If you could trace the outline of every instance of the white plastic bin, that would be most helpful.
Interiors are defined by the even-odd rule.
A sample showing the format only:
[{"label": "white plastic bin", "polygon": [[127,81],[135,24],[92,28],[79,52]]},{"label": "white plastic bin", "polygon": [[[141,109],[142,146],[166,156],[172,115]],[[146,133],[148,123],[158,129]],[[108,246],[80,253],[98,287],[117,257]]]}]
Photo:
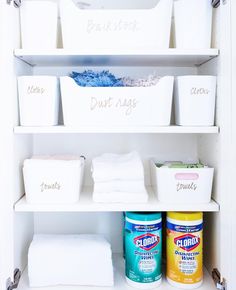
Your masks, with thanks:
[{"label": "white plastic bin", "polygon": [[175,42],[176,48],[183,49],[206,49],[211,47],[212,21],[212,9],[211,0],[174,0],[175,36]]},{"label": "white plastic bin", "polygon": [[22,49],[55,49],[57,46],[57,33],[58,7],[57,3],[50,1],[35,1],[23,0],[20,8],[21,30]]},{"label": "white plastic bin", "polygon": [[212,168],[174,168],[162,167],[158,168],[153,160],[151,160],[151,172],[152,184],[158,199],[160,202],[189,204],[196,203],[209,203],[211,199],[214,169]]},{"label": "white plastic bin", "polygon": [[20,118],[20,122],[21,126],[52,126],[58,124],[59,104],[59,86],[57,77],[49,76],[22,76],[18,78],[18,90],[19,98]]},{"label": "white plastic bin", "polygon": [[181,76],[176,78],[175,89],[175,110],[176,124],[183,126],[213,126],[214,124],[215,109],[216,97],[216,76]]},{"label": "white plastic bin", "polygon": [[108,51],[112,50],[117,52],[122,51],[128,52],[161,49],[169,48],[172,10],[173,0],[157,0],[157,4],[155,8],[149,9],[81,9],[71,0],[60,0],[60,10],[62,26],[63,47],[67,49],[79,49],[83,51],[102,49]]},{"label": "white plastic bin", "polygon": [[28,203],[33,204],[49,204],[74,203],[78,202],[83,182],[84,164],[84,158],[80,157],[61,156],[48,157],[50,156],[42,156],[24,160],[23,172],[26,198]]},{"label": "white plastic bin", "polygon": [[64,125],[73,127],[80,126],[123,126],[166,126],[170,125],[174,77],[168,76],[160,79],[157,85],[148,87],[79,87],[71,77],[61,77],[60,80],[64,121]]}]

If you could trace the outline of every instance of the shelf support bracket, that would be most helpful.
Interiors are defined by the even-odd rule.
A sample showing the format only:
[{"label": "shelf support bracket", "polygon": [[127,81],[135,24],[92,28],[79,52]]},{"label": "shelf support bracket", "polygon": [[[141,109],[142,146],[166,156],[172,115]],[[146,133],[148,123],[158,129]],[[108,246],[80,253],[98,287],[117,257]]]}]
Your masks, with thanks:
[{"label": "shelf support bracket", "polygon": [[15,269],[14,274],[14,280],[12,283],[11,278],[8,278],[6,284],[6,290],[12,290],[17,288],[21,277],[21,271],[19,269]]},{"label": "shelf support bracket", "polygon": [[11,5],[12,1],[15,8],[19,8],[21,6],[22,0],[6,0],[7,4],[10,5]]}]

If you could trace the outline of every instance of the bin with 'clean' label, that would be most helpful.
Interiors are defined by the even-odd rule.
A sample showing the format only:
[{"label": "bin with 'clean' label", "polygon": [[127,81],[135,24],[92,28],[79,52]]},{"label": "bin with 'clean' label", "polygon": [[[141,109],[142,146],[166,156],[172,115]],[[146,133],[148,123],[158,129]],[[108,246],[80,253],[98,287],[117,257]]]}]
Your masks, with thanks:
[{"label": "bin with 'clean' label", "polygon": [[151,289],[161,285],[162,275],[161,265],[162,255],[162,220],[161,213],[131,212],[126,212],[125,221],[125,254],[126,276],[127,283],[133,287],[141,289]]},{"label": "bin with 'clean' label", "polygon": [[215,111],[216,97],[216,76],[180,76],[176,78],[175,87],[175,110],[176,124],[183,126],[213,126],[214,124]]}]

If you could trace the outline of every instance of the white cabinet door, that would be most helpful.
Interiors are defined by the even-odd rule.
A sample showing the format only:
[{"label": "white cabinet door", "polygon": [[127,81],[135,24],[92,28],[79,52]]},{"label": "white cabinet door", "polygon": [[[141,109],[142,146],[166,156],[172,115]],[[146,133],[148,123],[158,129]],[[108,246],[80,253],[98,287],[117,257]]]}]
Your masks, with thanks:
[{"label": "white cabinet door", "polygon": [[13,169],[14,163],[14,142],[13,127],[15,115],[14,106],[16,85],[14,87],[15,79],[13,49],[18,41],[19,34],[17,34],[17,30],[15,29],[19,27],[18,11],[11,5],[6,4],[6,1],[2,0],[0,2],[0,130],[1,134],[0,141],[0,289],[6,289],[6,280],[13,275],[14,267],[14,257],[13,246],[14,242],[13,238],[14,228],[13,224],[14,214],[13,208],[14,198],[14,173]]},{"label": "white cabinet door", "polygon": [[232,39],[232,112],[233,110],[232,119],[232,141],[233,139],[232,146],[232,156],[233,162],[231,179],[232,177],[232,187],[231,210],[230,208],[231,216],[231,224],[232,228],[231,239],[232,247],[231,258],[232,256],[231,263],[231,272],[229,284],[233,286],[229,289],[235,289],[236,281],[236,224],[236,194],[235,189],[236,167],[236,0],[231,0],[231,12],[232,18],[231,16],[232,21],[231,25],[232,29],[231,31]]}]

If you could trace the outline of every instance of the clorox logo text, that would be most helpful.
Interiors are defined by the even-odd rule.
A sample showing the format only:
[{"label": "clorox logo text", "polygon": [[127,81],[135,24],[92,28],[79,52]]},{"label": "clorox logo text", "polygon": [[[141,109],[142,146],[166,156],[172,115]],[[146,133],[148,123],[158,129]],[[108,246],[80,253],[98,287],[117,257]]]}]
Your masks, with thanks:
[{"label": "clorox logo text", "polygon": [[192,250],[199,246],[200,242],[200,238],[191,234],[187,234],[183,235],[174,239],[174,243],[179,247],[184,250],[190,252],[188,251],[192,251]]},{"label": "clorox logo text", "polygon": [[134,244],[138,247],[144,250],[148,251],[152,249],[158,245],[160,241],[160,237],[156,235],[149,233],[142,235],[135,238],[134,240]]}]

